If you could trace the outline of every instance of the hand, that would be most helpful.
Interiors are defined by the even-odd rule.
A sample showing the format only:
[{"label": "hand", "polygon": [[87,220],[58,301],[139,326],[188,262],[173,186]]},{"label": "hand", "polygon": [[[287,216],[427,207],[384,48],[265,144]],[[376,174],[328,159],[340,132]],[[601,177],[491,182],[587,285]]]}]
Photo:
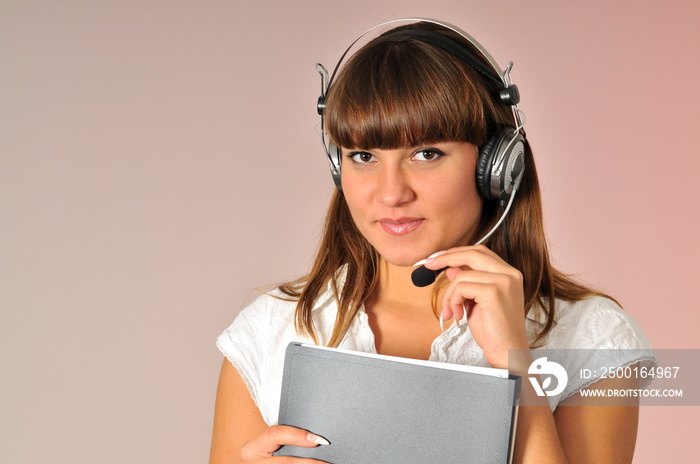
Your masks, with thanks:
[{"label": "hand", "polygon": [[275,425],[264,430],[256,437],[241,448],[241,463],[260,463],[265,462],[283,464],[290,464],[294,463],[305,464],[317,464],[323,462],[318,460],[283,456],[273,456],[273,453],[283,445],[288,445],[305,447],[309,448],[321,445],[329,445],[328,441],[323,438],[301,429],[289,426]]},{"label": "hand", "polygon": [[483,350],[487,360],[492,367],[508,368],[508,349],[529,349],[525,328],[523,279],[522,274],[502,260],[499,256],[483,245],[452,248],[427,260],[424,267],[434,270],[446,268],[445,272],[450,282],[444,291],[441,303],[441,316],[446,320],[452,317],[457,321],[461,320],[466,309],[468,325],[476,342]]}]

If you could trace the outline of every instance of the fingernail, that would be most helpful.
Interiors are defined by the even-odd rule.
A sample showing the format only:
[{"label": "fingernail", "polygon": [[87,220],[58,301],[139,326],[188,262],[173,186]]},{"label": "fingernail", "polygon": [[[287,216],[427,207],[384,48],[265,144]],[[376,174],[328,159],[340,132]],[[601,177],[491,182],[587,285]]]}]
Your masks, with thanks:
[{"label": "fingernail", "polygon": [[308,434],[307,435],[307,440],[312,443],[314,443],[320,445],[330,445],[330,442],[324,438],[314,434],[310,433]]},{"label": "fingernail", "polygon": [[427,264],[431,262],[436,258],[448,252],[444,249],[443,251],[439,251],[435,253],[434,253],[427,258],[419,261],[412,266],[415,267]]},{"label": "fingernail", "polygon": [[439,319],[439,321],[442,332],[445,332],[444,323],[444,321],[442,313],[441,312]]},{"label": "fingernail", "polygon": [[430,259],[432,259],[431,260],[437,257],[447,253],[447,250],[443,250],[434,253],[427,258]]}]

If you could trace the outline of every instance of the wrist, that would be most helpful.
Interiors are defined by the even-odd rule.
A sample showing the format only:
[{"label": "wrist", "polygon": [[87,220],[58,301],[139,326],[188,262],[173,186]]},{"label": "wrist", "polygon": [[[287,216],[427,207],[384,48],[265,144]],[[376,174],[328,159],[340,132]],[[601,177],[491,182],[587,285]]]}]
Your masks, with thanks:
[{"label": "wrist", "polygon": [[529,348],[512,349],[508,350],[507,368],[511,374],[518,375],[523,377],[527,376],[530,365],[535,361],[531,351]]}]

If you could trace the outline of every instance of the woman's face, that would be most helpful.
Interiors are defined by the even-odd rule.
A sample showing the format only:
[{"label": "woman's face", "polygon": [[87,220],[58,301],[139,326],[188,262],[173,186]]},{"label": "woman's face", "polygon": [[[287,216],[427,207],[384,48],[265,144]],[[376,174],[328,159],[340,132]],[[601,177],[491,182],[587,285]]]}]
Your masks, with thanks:
[{"label": "woman's face", "polygon": [[481,216],[482,202],[475,185],[475,174],[477,150],[474,145],[463,142],[445,142],[422,146],[387,150],[371,149],[367,150],[343,148],[342,175],[343,192],[353,218],[359,230],[386,261],[399,266],[409,266],[437,251],[460,245],[467,245],[475,233]]}]

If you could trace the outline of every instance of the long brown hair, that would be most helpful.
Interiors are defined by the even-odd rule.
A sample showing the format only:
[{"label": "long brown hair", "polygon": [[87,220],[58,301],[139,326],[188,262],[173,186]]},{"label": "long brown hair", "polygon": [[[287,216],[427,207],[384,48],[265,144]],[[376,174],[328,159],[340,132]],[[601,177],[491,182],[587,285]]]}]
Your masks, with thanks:
[{"label": "long brown hair", "polygon": [[[385,37],[398,29],[429,29],[448,36],[470,49],[474,47],[452,30],[430,23],[417,23],[390,31],[367,44],[348,61],[329,88],[324,116],[329,136],[338,146],[385,149],[448,141],[468,142],[480,147],[494,131],[513,126],[511,109],[493,99],[499,88],[460,59],[430,44],[410,38]],[[343,195],[335,191],[326,216],[322,239],[312,270],[307,276],[279,287],[283,293],[297,301],[295,320],[297,331],[311,337],[318,343],[311,311],[317,299],[330,285],[338,305],[335,325],[328,346],[338,346],[359,310],[372,293],[378,281],[379,254],[356,228]],[[577,282],[554,268],[550,261],[544,232],[540,188],[531,148],[525,141],[524,176],[507,220],[510,257],[503,228],[499,228],[484,244],[524,274],[525,315],[543,310],[546,322],[531,344],[535,345],[546,336],[555,324],[555,299],[580,300],[600,293]],[[495,225],[500,215],[498,201],[485,201],[477,235],[482,236]],[[338,270],[344,266],[343,282]],[[444,283],[444,275],[435,288]],[[432,310],[437,311],[434,297]]]}]

